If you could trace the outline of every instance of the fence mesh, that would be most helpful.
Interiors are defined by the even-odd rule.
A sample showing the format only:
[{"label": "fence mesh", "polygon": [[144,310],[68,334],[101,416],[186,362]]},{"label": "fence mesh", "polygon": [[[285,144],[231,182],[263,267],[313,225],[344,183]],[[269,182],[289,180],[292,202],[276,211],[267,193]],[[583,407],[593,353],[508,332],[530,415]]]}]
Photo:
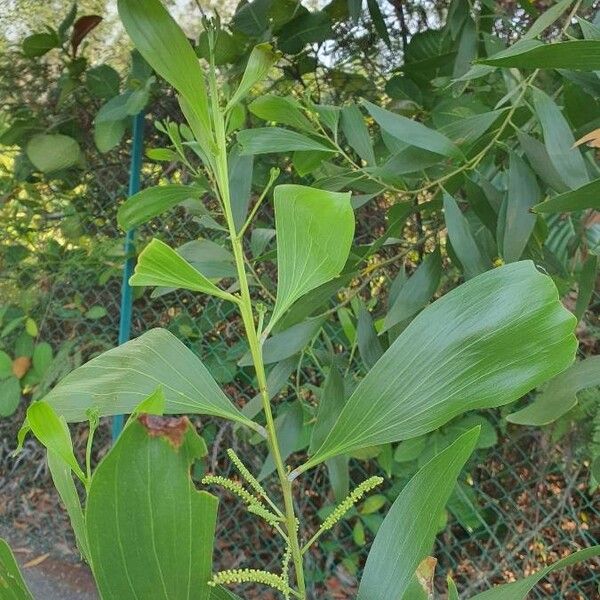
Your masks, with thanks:
[{"label": "fence mesh", "polygon": [[[479,452],[473,460],[467,484],[471,492],[463,501],[476,503],[468,524],[451,516],[438,536],[436,552],[440,574],[452,574],[461,592],[471,594],[487,588],[490,584],[514,580],[571,551],[596,543],[600,532],[600,499],[586,490],[586,467],[570,457],[568,444],[556,446],[543,431],[516,427],[503,434],[493,449]],[[15,281],[27,278],[43,297],[39,303],[39,338],[51,343],[56,350],[69,341],[74,365],[116,344],[118,335],[123,233],[116,228],[116,208],[126,194],[129,145],[91,164],[78,197],[58,225],[50,223],[43,247],[38,248],[40,260],[23,263],[10,275]],[[148,289],[135,297],[131,335],[135,337],[153,326],[168,327],[202,358],[227,393],[241,405],[254,397],[252,370],[237,370],[236,364],[245,348],[233,309],[213,299],[204,300],[180,290],[154,299]],[[316,597],[350,598],[378,521],[355,514],[339,525],[309,556],[307,567]],[[276,569],[281,552],[274,537],[224,493],[221,506],[216,557],[217,565]],[[532,597],[580,600],[596,597],[600,573],[599,565],[592,561],[553,576],[537,587]],[[260,470],[264,456],[247,440],[233,434],[231,426],[209,421],[201,423],[214,448],[204,468],[227,474],[229,467],[224,451],[231,445],[239,447],[241,455],[253,457],[254,469]],[[174,246],[208,234],[192,216],[183,210],[146,225],[136,236],[140,248],[152,233]],[[326,471],[320,468],[309,474],[296,498],[299,510],[314,527],[317,513],[333,501]],[[287,394],[293,397],[320,379],[308,355],[294,368]],[[47,247],[54,235],[65,235],[65,217],[75,231],[68,261],[52,259]],[[375,461],[351,461],[351,479],[357,483],[380,470]],[[383,225],[383,218],[371,212],[368,218],[359,219],[365,238]],[[156,183],[162,175],[155,166],[144,164],[144,185]],[[245,597],[269,598],[264,594],[245,588]],[[268,224],[268,210],[259,217]]]}]

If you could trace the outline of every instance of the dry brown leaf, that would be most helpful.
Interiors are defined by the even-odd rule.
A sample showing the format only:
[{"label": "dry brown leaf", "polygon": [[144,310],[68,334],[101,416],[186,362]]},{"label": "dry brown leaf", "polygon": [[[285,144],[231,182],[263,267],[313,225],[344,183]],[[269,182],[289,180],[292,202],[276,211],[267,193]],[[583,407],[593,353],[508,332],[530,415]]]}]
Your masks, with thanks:
[{"label": "dry brown leaf", "polygon": [[574,143],[573,148],[581,145],[586,143],[591,147],[600,148],[600,128],[597,128],[582,137]]},{"label": "dry brown leaf", "polygon": [[435,570],[437,563],[437,559],[428,555],[421,562],[416,571],[417,578],[428,598],[432,599],[434,594],[434,580]]},{"label": "dry brown leaf", "polygon": [[20,379],[27,373],[31,365],[31,360],[29,357],[21,356],[13,360],[12,367],[12,371],[15,376]]},{"label": "dry brown leaf", "polygon": [[30,568],[38,565],[45,561],[50,555],[49,553],[45,553],[29,561],[23,565],[23,568]]}]

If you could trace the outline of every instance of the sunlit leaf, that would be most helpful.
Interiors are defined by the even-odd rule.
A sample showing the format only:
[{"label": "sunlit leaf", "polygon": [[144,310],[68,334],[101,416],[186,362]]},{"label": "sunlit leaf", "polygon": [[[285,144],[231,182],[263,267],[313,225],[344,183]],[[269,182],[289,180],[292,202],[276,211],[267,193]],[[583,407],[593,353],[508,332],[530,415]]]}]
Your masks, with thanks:
[{"label": "sunlit leaf", "polygon": [[158,386],[162,386],[166,402],[165,413],[170,414],[209,414],[239,422],[258,430],[262,428],[244,417],[223,393],[199,358],[172,334],[164,329],[154,328],[137,338],[104,353],[68,374],[44,399],[59,414],[69,421],[86,421],[88,409],[96,409],[100,417],[131,413],[140,402],[151,394]]},{"label": "sunlit leaf", "polygon": [[471,279],[430,305],[413,320],[356,388],[322,446],[310,460],[295,472],[301,472],[332,456],[370,446],[412,438],[436,429],[456,416],[470,410],[503,405],[515,400],[541,383],[563,371],[573,360],[577,343],[573,334],[575,319],[559,302],[556,288],[549,277],[538,272],[531,261],[523,261],[497,268]]},{"label": "sunlit leaf", "polygon": [[310,151],[335,152],[335,150],[321,142],[302,134],[287,129],[276,127],[248,129],[238,132],[237,138],[241,148],[241,154],[254,154],[277,153],[296,151]]},{"label": "sunlit leaf", "polygon": [[254,47],[250,54],[241,82],[228,103],[228,109],[243,99],[254,85],[264,79],[275,62],[278,58],[278,53],[273,50],[270,44],[263,43]]},{"label": "sunlit leaf", "polygon": [[172,248],[157,239],[153,239],[140,254],[134,272],[129,282],[133,286],[158,286],[187,289],[193,291],[206,293],[224,299],[235,301],[233,296],[216,286]]},{"label": "sunlit leaf", "polygon": [[127,199],[118,209],[117,218],[119,225],[123,230],[133,229],[185,201],[191,199],[198,199],[205,190],[199,185],[189,185],[169,184],[162,186],[156,186],[144,189]]},{"label": "sunlit leaf", "polygon": [[339,193],[296,185],[280,185],[275,188],[274,196],[277,239],[277,252],[278,274],[277,299],[271,319],[271,326],[303,295],[339,275],[345,264],[348,257],[354,233],[354,215],[350,202],[350,193]]}]

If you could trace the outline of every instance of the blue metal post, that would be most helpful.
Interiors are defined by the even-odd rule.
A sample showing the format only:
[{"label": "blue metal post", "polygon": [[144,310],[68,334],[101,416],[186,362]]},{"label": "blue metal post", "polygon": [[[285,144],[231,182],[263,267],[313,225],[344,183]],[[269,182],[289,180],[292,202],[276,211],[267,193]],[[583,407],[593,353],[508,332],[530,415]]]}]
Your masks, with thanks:
[{"label": "blue metal post", "polygon": [[[134,248],[135,230],[128,230],[126,234],[124,248],[126,257],[123,272],[121,292],[120,317],[118,342],[119,346],[130,339],[132,315],[132,289],[129,284],[129,280],[133,272],[135,264]],[[140,191],[140,175],[143,152],[144,124],[144,113],[140,112],[133,118],[133,132],[128,191],[128,197]],[[112,437],[114,443],[123,429],[124,415],[114,415],[112,422]]]}]

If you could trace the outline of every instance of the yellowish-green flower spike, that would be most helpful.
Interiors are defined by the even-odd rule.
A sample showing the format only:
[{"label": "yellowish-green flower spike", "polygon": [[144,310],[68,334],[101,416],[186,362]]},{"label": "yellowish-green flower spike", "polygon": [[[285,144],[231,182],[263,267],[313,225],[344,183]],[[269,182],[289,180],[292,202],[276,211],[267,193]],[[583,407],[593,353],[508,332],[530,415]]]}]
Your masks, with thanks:
[{"label": "yellowish-green flower spike", "polygon": [[[288,542],[283,558],[282,563],[282,572],[281,577],[285,584],[289,587],[289,569],[292,553],[291,547]],[[284,594],[286,600],[289,598],[289,594]]]},{"label": "yellowish-green flower spike", "polygon": [[249,506],[257,504],[260,505],[260,500],[250,493],[240,484],[232,480],[219,476],[208,475],[202,478],[202,484],[207,485],[218,485],[226,489],[236,495]]},{"label": "yellowish-green flower spike", "polygon": [[266,585],[281,592],[287,599],[292,592],[292,590],[283,578],[273,573],[254,569],[233,569],[219,572],[215,574],[209,584],[211,586],[247,583],[251,582]]},{"label": "yellowish-green flower spike", "polygon": [[239,472],[242,477],[258,495],[264,498],[267,498],[267,493],[255,477],[254,477],[236,454],[233,449],[229,448],[227,451],[228,456]]},{"label": "yellowish-green flower spike", "polygon": [[382,477],[374,476],[363,482],[344,499],[324,521],[319,529],[320,533],[331,529],[336,523],[340,521],[349,510],[358,502],[362,499],[364,495],[379,485],[384,481]]},{"label": "yellowish-green flower spike", "polygon": [[283,519],[271,512],[262,504],[260,500],[250,493],[240,484],[232,480],[219,476],[207,475],[202,480],[203,485],[218,485],[238,496],[248,507],[248,511],[262,518],[269,524],[274,526]]},{"label": "yellowish-green flower spike", "polygon": [[252,504],[248,506],[248,511],[260,517],[269,524],[274,527],[280,522],[284,521],[282,518],[276,515],[267,509],[263,505],[257,504]]}]

